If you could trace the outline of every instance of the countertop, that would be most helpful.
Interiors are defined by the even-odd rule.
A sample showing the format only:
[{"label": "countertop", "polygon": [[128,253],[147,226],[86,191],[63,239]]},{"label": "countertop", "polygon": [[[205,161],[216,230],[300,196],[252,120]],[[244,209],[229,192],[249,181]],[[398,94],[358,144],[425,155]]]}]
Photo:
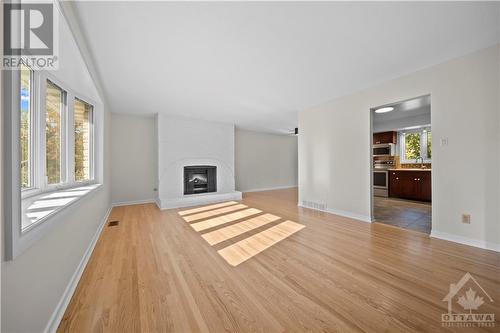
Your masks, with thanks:
[{"label": "countertop", "polygon": [[432,169],[428,168],[423,168],[425,169],[419,168],[393,168],[391,169],[387,169],[390,171],[414,171],[427,172],[431,172]]}]

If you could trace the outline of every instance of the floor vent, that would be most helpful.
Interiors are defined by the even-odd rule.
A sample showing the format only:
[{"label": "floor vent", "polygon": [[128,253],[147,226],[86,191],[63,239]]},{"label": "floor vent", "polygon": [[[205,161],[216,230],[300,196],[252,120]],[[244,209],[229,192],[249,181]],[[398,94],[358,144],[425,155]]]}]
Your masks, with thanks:
[{"label": "floor vent", "polygon": [[314,209],[319,210],[325,211],[326,209],[326,204],[322,203],[318,203],[310,201],[303,201],[303,206],[305,207]]},{"label": "floor vent", "polygon": [[117,226],[118,226],[119,222],[120,221],[114,220],[116,221],[111,221],[108,223],[108,227]]}]

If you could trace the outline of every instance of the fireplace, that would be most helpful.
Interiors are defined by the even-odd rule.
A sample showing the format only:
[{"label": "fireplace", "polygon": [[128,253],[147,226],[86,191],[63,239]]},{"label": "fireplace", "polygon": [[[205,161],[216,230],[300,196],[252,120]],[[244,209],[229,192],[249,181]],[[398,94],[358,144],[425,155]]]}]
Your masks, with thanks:
[{"label": "fireplace", "polygon": [[217,183],[216,166],[206,166],[203,165],[199,166],[184,166],[184,195],[203,193],[216,192],[217,190]]}]

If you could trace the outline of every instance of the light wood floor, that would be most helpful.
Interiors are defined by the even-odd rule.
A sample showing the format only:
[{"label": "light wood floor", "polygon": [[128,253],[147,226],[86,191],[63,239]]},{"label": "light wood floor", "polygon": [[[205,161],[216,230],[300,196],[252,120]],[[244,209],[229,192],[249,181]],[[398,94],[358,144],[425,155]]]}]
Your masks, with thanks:
[{"label": "light wood floor", "polygon": [[[495,301],[490,303],[485,296],[479,312],[496,314],[496,328],[482,328],[483,331],[500,331],[500,254],[430,238],[424,234],[377,223],[371,224],[297,207],[297,190],[282,190],[245,194],[242,202],[197,209],[158,210],[154,204],[139,205],[114,208],[109,219],[120,221],[118,226],[105,227],[59,328],[60,332],[332,332],[376,332],[457,331],[441,326],[441,314],[447,312],[447,303],[442,301],[448,292],[450,283],[456,283],[469,271]],[[459,329],[471,333],[479,328]]]}]

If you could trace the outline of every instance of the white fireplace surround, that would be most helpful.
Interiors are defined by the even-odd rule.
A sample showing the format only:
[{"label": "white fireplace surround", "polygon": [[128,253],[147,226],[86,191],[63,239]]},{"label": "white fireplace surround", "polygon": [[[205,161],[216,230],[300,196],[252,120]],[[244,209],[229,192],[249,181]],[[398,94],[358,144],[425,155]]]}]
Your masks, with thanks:
[{"label": "white fireplace surround", "polygon": [[[158,147],[158,192],[157,203],[160,209],[166,209],[199,205],[229,200],[241,200],[243,194],[235,190],[234,153],[234,125],[229,124],[196,120],[162,115],[157,115],[156,120],[156,134]],[[209,165],[217,167],[217,192],[184,195],[184,166]]]}]

